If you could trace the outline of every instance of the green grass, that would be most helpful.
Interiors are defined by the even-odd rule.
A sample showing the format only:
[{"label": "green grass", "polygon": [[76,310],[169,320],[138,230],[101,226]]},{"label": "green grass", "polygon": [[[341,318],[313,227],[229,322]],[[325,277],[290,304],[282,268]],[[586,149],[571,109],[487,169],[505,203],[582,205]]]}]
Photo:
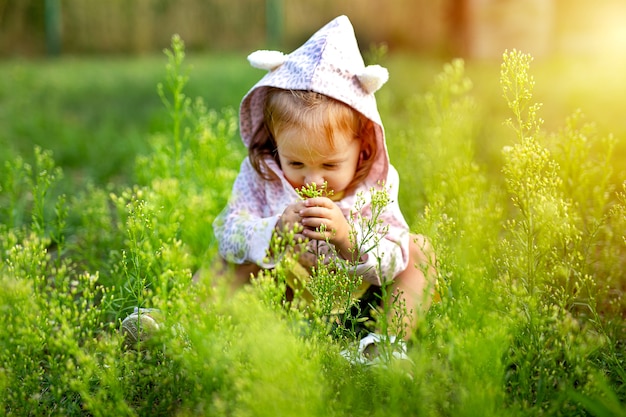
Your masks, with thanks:
[{"label": "green grass", "polygon": [[[88,178],[99,184],[114,182],[128,183],[132,181],[132,172],[135,155],[148,152],[147,138],[150,134],[168,128],[167,114],[157,94],[156,84],[165,79],[164,56],[149,56],[135,59],[117,58],[67,58],[45,61],[13,61],[0,63],[0,144],[12,154],[31,156],[34,145],[53,151],[57,162],[76,181]],[[209,107],[219,109],[227,106],[236,107],[240,99],[259,74],[243,64],[241,55],[192,57],[188,60],[190,80],[187,93],[191,97],[203,97]]]},{"label": "green grass", "polygon": [[[349,415],[510,416],[623,416],[626,397],[624,302],[626,255],[626,191],[623,187],[624,127],[615,108],[621,99],[604,93],[619,90],[624,81],[599,65],[601,77],[582,77],[563,61],[539,62],[536,71],[523,54],[506,54],[502,76],[500,63],[451,63],[399,54],[384,57],[393,77],[378,95],[392,158],[401,175],[400,203],[413,230],[428,235],[437,251],[440,299],[423,318],[410,346],[412,381],[401,369],[351,367],[338,353],[351,340],[330,337],[325,316],[314,308],[306,312],[281,302],[283,276],[280,270],[231,297],[217,281],[213,261],[217,250],[210,224],[226,202],[244,151],[237,136],[235,106],[260,75],[239,56],[188,56],[180,69],[163,57],[7,62],[0,64],[0,144],[3,148],[0,182],[0,307],[3,319],[0,340],[0,407],[6,415],[285,415],[338,416]],[[125,350],[116,328],[134,305],[162,309],[166,326],[138,352]],[[577,106],[601,121],[595,129],[577,117],[567,118]],[[166,99],[180,105],[166,111],[157,93],[157,83],[164,83]],[[174,96],[168,87],[181,88],[188,74],[183,96]],[[192,274],[202,268],[205,278],[192,285]],[[179,43],[173,43],[173,58],[183,58]],[[534,114],[535,101],[544,101],[544,108]]]}]

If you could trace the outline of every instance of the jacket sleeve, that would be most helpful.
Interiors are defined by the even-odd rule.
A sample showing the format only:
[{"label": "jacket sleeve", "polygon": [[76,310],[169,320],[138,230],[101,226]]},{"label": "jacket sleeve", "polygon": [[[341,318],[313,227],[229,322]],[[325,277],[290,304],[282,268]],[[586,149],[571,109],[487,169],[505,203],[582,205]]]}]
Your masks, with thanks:
[{"label": "jacket sleeve", "polygon": [[240,171],[234,183],[232,192],[228,204],[215,220],[213,224],[214,232],[218,242],[220,256],[229,262],[239,264],[250,262],[265,267],[271,266],[267,261],[267,252],[276,223],[278,219],[277,215],[266,213],[268,205],[265,184],[246,158],[242,163]]},{"label": "jacket sleeve", "polygon": [[[406,269],[408,262],[409,228],[400,210],[398,199],[399,176],[396,170],[390,166],[389,173],[385,186],[390,201],[383,209],[378,218],[378,222],[373,231],[363,227],[359,222],[355,222],[356,237],[362,251],[369,250],[365,255],[362,262],[357,267],[356,272],[363,276],[363,280],[375,285],[381,285],[386,282],[393,280],[398,274]],[[372,205],[368,203],[362,211],[361,216],[370,218]]]}]

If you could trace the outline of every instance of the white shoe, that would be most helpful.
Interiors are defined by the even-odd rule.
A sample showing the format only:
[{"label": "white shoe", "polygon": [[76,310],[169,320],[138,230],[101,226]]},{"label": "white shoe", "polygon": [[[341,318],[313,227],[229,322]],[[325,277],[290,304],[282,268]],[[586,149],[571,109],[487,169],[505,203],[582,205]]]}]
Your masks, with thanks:
[{"label": "white shoe", "polygon": [[397,340],[396,336],[387,336],[374,333],[370,333],[365,337],[360,340],[357,349],[346,349],[341,351],[341,355],[352,364],[377,365],[384,365],[388,364],[393,360],[401,360],[413,363],[407,354],[407,346],[405,341],[401,340]]},{"label": "white shoe", "polygon": [[124,336],[126,348],[134,348],[150,339],[161,327],[158,321],[160,313],[160,311],[156,309],[134,307],[134,312],[124,319],[121,324],[120,332]]}]

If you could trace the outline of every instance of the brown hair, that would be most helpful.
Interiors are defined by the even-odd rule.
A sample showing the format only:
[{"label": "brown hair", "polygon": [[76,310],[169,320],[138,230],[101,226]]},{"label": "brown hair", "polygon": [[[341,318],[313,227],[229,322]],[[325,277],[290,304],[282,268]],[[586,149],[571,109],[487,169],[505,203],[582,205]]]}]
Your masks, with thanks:
[{"label": "brown hair", "polygon": [[287,126],[293,126],[317,133],[317,136],[326,138],[333,148],[334,132],[338,130],[352,132],[354,138],[361,142],[361,153],[355,176],[348,189],[352,189],[366,178],[373,164],[377,152],[374,126],[373,122],[349,106],[328,96],[310,91],[269,88],[266,95],[264,111],[264,122],[259,127],[251,139],[249,146],[249,158],[252,165],[261,177],[269,181],[278,179],[268,167],[266,161],[270,157],[280,166],[274,135]]}]

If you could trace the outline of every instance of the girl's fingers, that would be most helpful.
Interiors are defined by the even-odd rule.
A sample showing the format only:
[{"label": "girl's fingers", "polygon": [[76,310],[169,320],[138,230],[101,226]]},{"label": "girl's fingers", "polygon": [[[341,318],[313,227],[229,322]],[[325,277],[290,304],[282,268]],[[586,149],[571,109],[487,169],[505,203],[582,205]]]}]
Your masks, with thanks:
[{"label": "girl's fingers", "polygon": [[309,208],[301,210],[299,214],[303,219],[310,218],[308,219],[321,218],[330,218],[330,214],[331,214],[328,209],[320,207],[311,207],[313,208]]},{"label": "girl's fingers", "polygon": [[306,227],[302,232],[307,238],[317,240],[324,240],[327,238],[332,238],[335,234],[335,230],[327,225],[321,226],[325,223],[321,223],[319,226],[313,227]]},{"label": "girl's fingers", "polygon": [[306,217],[302,218],[301,223],[304,227],[310,229],[314,229],[322,227],[322,225],[326,225],[327,230],[332,224],[332,223],[328,218],[312,217]]},{"label": "girl's fingers", "polygon": [[303,210],[301,214],[300,215],[302,218],[302,224],[305,224],[314,222],[318,222],[328,218],[329,217],[325,215],[326,213],[318,211],[317,210],[313,212],[314,211]]},{"label": "girl's fingers", "polygon": [[334,206],[334,203],[329,198],[325,197],[318,197],[314,198],[310,198],[306,200],[303,201],[303,205],[306,207],[321,207],[330,208]]}]

